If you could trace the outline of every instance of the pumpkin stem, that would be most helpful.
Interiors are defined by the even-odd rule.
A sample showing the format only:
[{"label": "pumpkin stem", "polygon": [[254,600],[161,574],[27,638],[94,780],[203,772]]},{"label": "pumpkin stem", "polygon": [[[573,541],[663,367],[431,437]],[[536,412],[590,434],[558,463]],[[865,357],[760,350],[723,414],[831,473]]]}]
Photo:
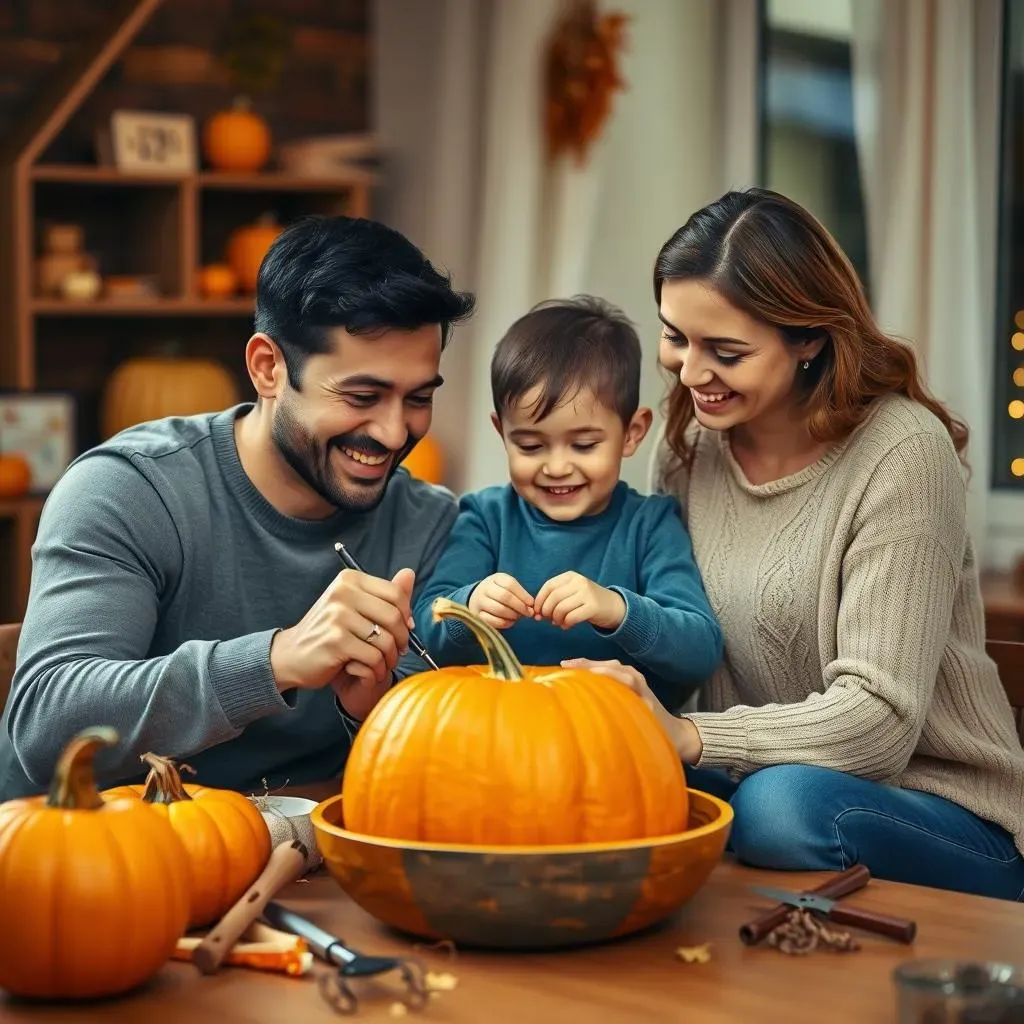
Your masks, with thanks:
[{"label": "pumpkin stem", "polygon": [[481,620],[465,606],[440,596],[432,604],[432,617],[435,622],[449,617],[459,620],[471,630],[486,655],[491,676],[505,681],[517,681],[524,678],[523,668],[506,640],[499,631]]},{"label": "pumpkin stem", "polygon": [[48,807],[72,810],[94,810],[106,806],[97,789],[94,771],[94,756],[99,747],[113,747],[119,740],[119,734],[112,727],[91,727],[80,732],[66,745],[57,762],[47,801]]},{"label": "pumpkin stem", "polygon": [[187,764],[182,764],[179,768],[172,759],[150,752],[141,756],[141,760],[150,767],[142,799],[148,803],[170,804],[175,802],[191,800],[191,797],[184,788],[180,773],[183,769],[195,775],[195,770]]}]

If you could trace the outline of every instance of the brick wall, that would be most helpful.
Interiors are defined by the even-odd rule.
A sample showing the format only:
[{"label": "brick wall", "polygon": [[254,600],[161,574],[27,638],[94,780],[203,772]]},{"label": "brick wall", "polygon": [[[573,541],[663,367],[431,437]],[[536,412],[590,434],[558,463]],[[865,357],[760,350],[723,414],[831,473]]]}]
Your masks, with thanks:
[{"label": "brick wall", "polygon": [[[254,15],[270,16],[287,27],[289,44],[276,89],[253,98],[255,108],[269,120],[276,143],[316,134],[366,131],[369,126],[369,0],[167,0],[60,135],[45,157],[52,162],[93,162],[95,130],[118,108],[191,113],[200,125],[209,114],[228,105],[237,91],[218,56],[233,29]],[[52,75],[77,43],[103,27],[123,0],[0,0],[0,137],[9,130],[48,75]]]}]

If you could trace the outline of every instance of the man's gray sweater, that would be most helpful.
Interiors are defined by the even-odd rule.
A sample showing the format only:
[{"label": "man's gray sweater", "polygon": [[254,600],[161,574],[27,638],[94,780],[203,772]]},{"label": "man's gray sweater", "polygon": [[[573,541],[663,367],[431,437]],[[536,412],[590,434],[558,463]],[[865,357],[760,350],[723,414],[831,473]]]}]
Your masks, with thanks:
[{"label": "man's gray sweater", "polygon": [[[423,581],[438,557],[458,510],[452,494],[397,471],[378,507],[362,515],[340,512],[317,522],[281,515],[254,487],[240,463],[234,437],[234,419],[248,404],[214,414],[163,420],[137,426],[82,455],[70,466],[46,501],[33,551],[32,586],[20,641],[16,673],[0,730],[0,800],[38,792],[47,785],[61,749],[76,732],[91,725],[111,725],[121,734],[120,746],[96,759],[102,785],[141,778],[140,755],[148,751],[188,760],[201,784],[254,791],[339,776],[348,752],[352,727],[338,711],[332,689],[277,691],[268,657],[274,631],[297,623],[341,568],[333,543],[341,539],[367,572],[388,579],[401,567],[411,567]],[[397,668],[399,678],[426,668],[410,651]]]}]

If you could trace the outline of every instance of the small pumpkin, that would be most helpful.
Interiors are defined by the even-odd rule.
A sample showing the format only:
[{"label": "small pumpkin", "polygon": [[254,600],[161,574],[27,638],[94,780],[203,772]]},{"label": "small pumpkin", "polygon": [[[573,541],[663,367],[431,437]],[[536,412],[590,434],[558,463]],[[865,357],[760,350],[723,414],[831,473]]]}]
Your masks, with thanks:
[{"label": "small pumpkin", "polygon": [[189,870],[184,848],[171,826],[138,800],[105,801],[97,793],[92,762],[97,749],[118,742],[115,730],[99,727],[80,732],[61,753],[48,795],[9,801],[0,806],[0,987],[15,995],[42,998],[94,998],[124,993],[150,979],[173,953],[189,919]]},{"label": "small pumpkin", "polygon": [[442,484],[444,481],[445,463],[443,450],[435,438],[428,433],[418,442],[404,460],[402,464],[412,476],[433,484]]},{"label": "small pumpkin", "polygon": [[202,134],[203,153],[208,163],[216,170],[228,172],[254,172],[260,170],[270,158],[272,138],[270,129],[266,121],[252,110],[249,101],[244,97],[238,97],[230,109],[219,111],[211,116],[204,124]]},{"label": "small pumpkin", "polygon": [[231,267],[225,264],[209,264],[200,269],[197,276],[197,281],[199,292],[204,298],[212,300],[229,298],[235,294],[238,284],[237,278]]},{"label": "small pumpkin", "polygon": [[31,468],[25,457],[17,453],[5,453],[0,455],[0,499],[11,499],[23,496],[29,489],[31,482]]},{"label": "small pumpkin", "polygon": [[228,238],[225,251],[227,261],[236,276],[240,289],[250,294],[256,291],[259,268],[267,252],[284,228],[268,213],[254,223],[236,228]]},{"label": "small pumpkin", "polygon": [[353,832],[392,839],[491,846],[580,844],[640,839],[679,833],[687,828],[689,810],[684,767],[653,713],[634,692],[615,681],[587,670],[521,666],[504,637],[462,605],[440,597],[433,603],[434,620],[453,618],[471,630],[487,656],[487,666],[448,667],[411,676],[387,693],[368,716],[356,736],[346,765],[342,788],[345,828]]},{"label": "small pumpkin", "polygon": [[235,404],[240,396],[233,377],[219,362],[205,358],[155,354],[130,358],[116,367],[108,379],[103,396],[101,414],[103,437],[108,438],[130,426],[168,416],[183,416],[219,410]]},{"label": "small pumpkin", "polygon": [[[103,793],[104,799],[116,799],[133,796],[148,804],[169,821],[185,848],[191,871],[191,905],[190,928],[206,925],[220,918],[242,895],[264,868],[271,852],[270,833],[265,820],[254,804],[241,794],[230,790],[183,784],[179,769],[172,760],[148,752],[141,758],[150,770],[144,785],[117,787]],[[193,771],[187,764],[182,770]]]}]

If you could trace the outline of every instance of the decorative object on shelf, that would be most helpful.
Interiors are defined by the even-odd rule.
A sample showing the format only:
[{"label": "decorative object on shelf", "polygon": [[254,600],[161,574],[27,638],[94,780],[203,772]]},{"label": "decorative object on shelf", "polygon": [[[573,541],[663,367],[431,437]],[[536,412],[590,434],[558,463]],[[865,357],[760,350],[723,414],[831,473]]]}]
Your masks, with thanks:
[{"label": "decorative object on shelf", "polygon": [[255,292],[259,267],[266,253],[283,228],[276,220],[273,214],[266,214],[254,223],[237,228],[232,232],[227,241],[225,253],[229,265],[236,275],[240,289],[244,292],[251,294]]},{"label": "decorative object on shelf", "polygon": [[31,482],[31,468],[26,458],[21,453],[12,452],[8,453],[0,453],[0,500],[9,500],[21,497],[28,493]]},{"label": "decorative object on shelf", "polygon": [[596,0],[568,0],[550,36],[545,55],[545,124],[548,158],[553,161],[564,153],[572,154],[578,164],[582,164],[610,114],[613,94],[626,88],[620,73],[619,64],[628,16],[620,12],[598,13]]},{"label": "decorative object on shelf", "polygon": [[255,172],[267,165],[272,149],[272,136],[268,123],[252,107],[251,96],[272,91],[278,83],[290,44],[290,31],[284,22],[266,15],[254,15],[236,22],[229,33],[222,55],[222,62],[233,84],[239,93],[230,109],[214,113],[205,123],[202,137],[204,158],[216,170],[234,172]]},{"label": "decorative object on shelf", "polygon": [[197,284],[199,292],[203,297],[210,300],[225,299],[234,296],[238,288],[238,279],[233,269],[227,264],[209,264],[200,269],[197,276]]},{"label": "decorative object on shelf", "polygon": [[210,166],[217,170],[228,172],[256,172],[266,165],[271,155],[272,141],[270,129],[266,121],[252,110],[248,97],[238,97],[230,109],[220,111],[212,115],[204,124],[202,136],[203,154]]},{"label": "decorative object on shelf", "polygon": [[278,162],[282,171],[300,177],[323,179],[350,176],[353,168],[374,169],[378,161],[379,148],[376,136],[364,133],[343,134],[297,139],[279,147]]},{"label": "decorative object on shelf", "polygon": [[185,416],[219,410],[239,402],[238,388],[229,372],[218,362],[200,357],[189,357],[178,353],[176,346],[170,345],[158,353],[130,358],[114,369],[103,392],[101,415],[102,436],[106,439],[122,430],[146,421],[172,416]]},{"label": "decorative object on shelf", "polygon": [[75,419],[75,403],[71,395],[57,392],[8,392],[0,395],[0,453],[15,453],[28,464],[30,471],[30,490],[34,493],[46,493],[58,480],[74,455]]},{"label": "decorative object on shelf", "polygon": [[105,298],[113,302],[120,301],[138,301],[158,298],[160,293],[158,283],[154,275],[113,275],[103,279],[103,289]]},{"label": "decorative object on shelf", "polygon": [[[38,296],[50,298],[65,296],[65,279],[72,275],[90,274],[95,275],[97,264],[95,257],[83,250],[84,232],[82,225],[75,223],[49,223],[42,228],[42,252],[36,259],[36,292]],[[81,290],[75,288],[76,280],[71,283],[72,291]]]},{"label": "decorative object on shelf", "polygon": [[128,173],[184,174],[196,172],[197,166],[195,121],[190,115],[143,111],[118,110],[111,115],[111,145],[114,164],[118,170]]},{"label": "decorative object on shelf", "polygon": [[63,298],[73,302],[90,301],[98,297],[102,288],[102,282],[98,273],[94,270],[85,269],[70,272],[64,276],[61,282],[61,293]]},{"label": "decorative object on shelf", "polygon": [[402,462],[402,466],[413,476],[424,481],[435,484],[443,484],[444,480],[445,465],[444,452],[436,439],[428,433],[420,440]]}]

